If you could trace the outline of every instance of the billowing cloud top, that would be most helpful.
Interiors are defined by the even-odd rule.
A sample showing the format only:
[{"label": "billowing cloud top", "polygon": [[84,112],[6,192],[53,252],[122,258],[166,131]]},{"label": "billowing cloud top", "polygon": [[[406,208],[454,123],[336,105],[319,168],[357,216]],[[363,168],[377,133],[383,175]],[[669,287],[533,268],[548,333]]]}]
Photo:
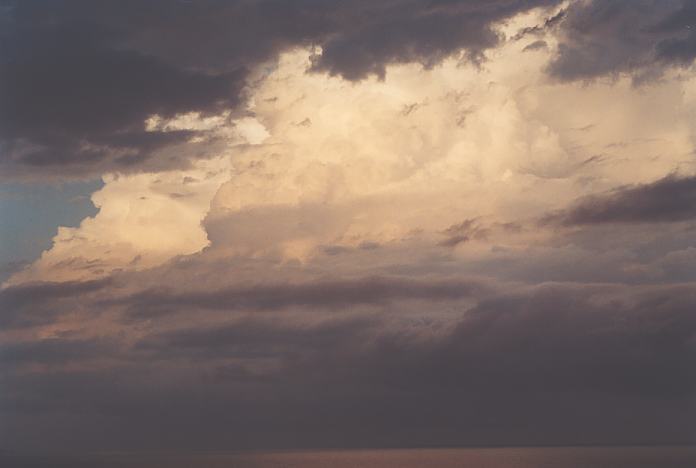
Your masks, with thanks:
[{"label": "billowing cloud top", "polygon": [[5,183],[39,183],[100,178],[104,185],[90,196],[98,212],[74,227],[59,226],[51,247],[8,279],[0,290],[0,438],[9,449],[199,449],[506,444],[683,443],[695,438],[696,352],[696,176],[694,155],[696,84],[692,2],[666,1],[298,1],[247,0],[224,2],[3,2],[0,11],[0,170]]}]

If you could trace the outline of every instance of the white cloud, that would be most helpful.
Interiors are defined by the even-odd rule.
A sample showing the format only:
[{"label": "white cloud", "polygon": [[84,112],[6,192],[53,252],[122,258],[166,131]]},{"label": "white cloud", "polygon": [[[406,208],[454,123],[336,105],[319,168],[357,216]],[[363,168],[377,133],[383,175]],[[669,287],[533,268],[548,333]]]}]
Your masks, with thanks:
[{"label": "white cloud", "polygon": [[[443,229],[471,218],[485,227],[532,219],[566,205],[579,196],[624,184],[651,181],[684,166],[692,145],[693,94],[691,81],[673,79],[638,88],[625,81],[567,84],[549,82],[544,71],[550,51],[524,52],[525,41],[510,41],[494,52],[481,69],[451,59],[428,70],[416,65],[390,66],[385,80],[370,79],[356,83],[308,72],[311,50],[298,50],[282,55],[277,65],[249,86],[250,103],[246,117],[183,115],[167,120],[154,115],[145,125],[159,130],[205,129],[210,138],[229,142],[217,157],[199,161],[189,170],[105,178],[106,186],[92,197],[101,212],[75,228],[60,228],[53,247],[27,270],[15,276],[13,282],[31,279],[71,279],[103,275],[115,269],[140,269],[157,265],[175,256],[194,253],[210,245],[212,251],[257,258],[265,256],[305,262],[326,246],[357,247],[366,243],[392,244],[415,238],[432,246],[443,240]],[[546,235],[542,232],[522,232],[494,228],[485,236],[455,246],[459,258],[481,261],[495,249],[522,249]]]}]

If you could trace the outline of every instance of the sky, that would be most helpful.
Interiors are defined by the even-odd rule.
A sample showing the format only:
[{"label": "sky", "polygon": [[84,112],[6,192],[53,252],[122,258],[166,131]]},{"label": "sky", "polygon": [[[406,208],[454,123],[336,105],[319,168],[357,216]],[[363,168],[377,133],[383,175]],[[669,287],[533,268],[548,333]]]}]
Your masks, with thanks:
[{"label": "sky", "polygon": [[6,450],[208,450],[495,445],[682,444],[696,442],[696,2],[689,0],[382,0],[22,1],[0,0],[0,448]]},{"label": "sky", "polygon": [[40,255],[42,251],[49,248],[58,226],[77,226],[83,218],[95,215],[97,211],[89,198],[91,193],[102,187],[100,179],[82,181],[75,181],[46,184],[40,182],[34,183],[13,183],[9,181],[3,181],[0,187],[0,212],[4,221],[0,226],[0,241],[2,245],[0,252],[0,281],[5,281],[14,273],[24,267]]}]

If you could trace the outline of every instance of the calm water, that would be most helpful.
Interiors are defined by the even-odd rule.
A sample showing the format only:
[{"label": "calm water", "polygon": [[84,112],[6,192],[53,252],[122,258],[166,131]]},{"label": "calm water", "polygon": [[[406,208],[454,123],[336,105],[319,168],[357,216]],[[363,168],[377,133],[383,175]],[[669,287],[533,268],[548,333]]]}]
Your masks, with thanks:
[{"label": "calm water", "polygon": [[123,454],[91,455],[76,457],[23,457],[0,454],[0,465],[4,468],[32,468],[37,467],[64,468],[121,468],[362,468],[433,468],[448,467],[477,468],[690,468],[696,467],[696,447],[633,447],[629,448],[510,448],[462,449],[375,450],[246,453],[242,454],[150,455]]}]

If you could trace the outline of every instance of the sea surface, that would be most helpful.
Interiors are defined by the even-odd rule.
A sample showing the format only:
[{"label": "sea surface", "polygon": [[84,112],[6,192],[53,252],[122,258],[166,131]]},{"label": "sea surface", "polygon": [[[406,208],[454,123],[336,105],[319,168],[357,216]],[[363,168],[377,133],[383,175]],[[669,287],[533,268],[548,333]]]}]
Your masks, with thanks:
[{"label": "sea surface", "polygon": [[139,454],[127,453],[89,454],[77,456],[61,455],[0,455],[0,465],[4,468],[178,468],[409,468],[440,468],[449,467],[472,468],[696,468],[696,447],[568,447],[564,448],[474,448],[452,449],[328,450],[314,451],[175,454]]}]

